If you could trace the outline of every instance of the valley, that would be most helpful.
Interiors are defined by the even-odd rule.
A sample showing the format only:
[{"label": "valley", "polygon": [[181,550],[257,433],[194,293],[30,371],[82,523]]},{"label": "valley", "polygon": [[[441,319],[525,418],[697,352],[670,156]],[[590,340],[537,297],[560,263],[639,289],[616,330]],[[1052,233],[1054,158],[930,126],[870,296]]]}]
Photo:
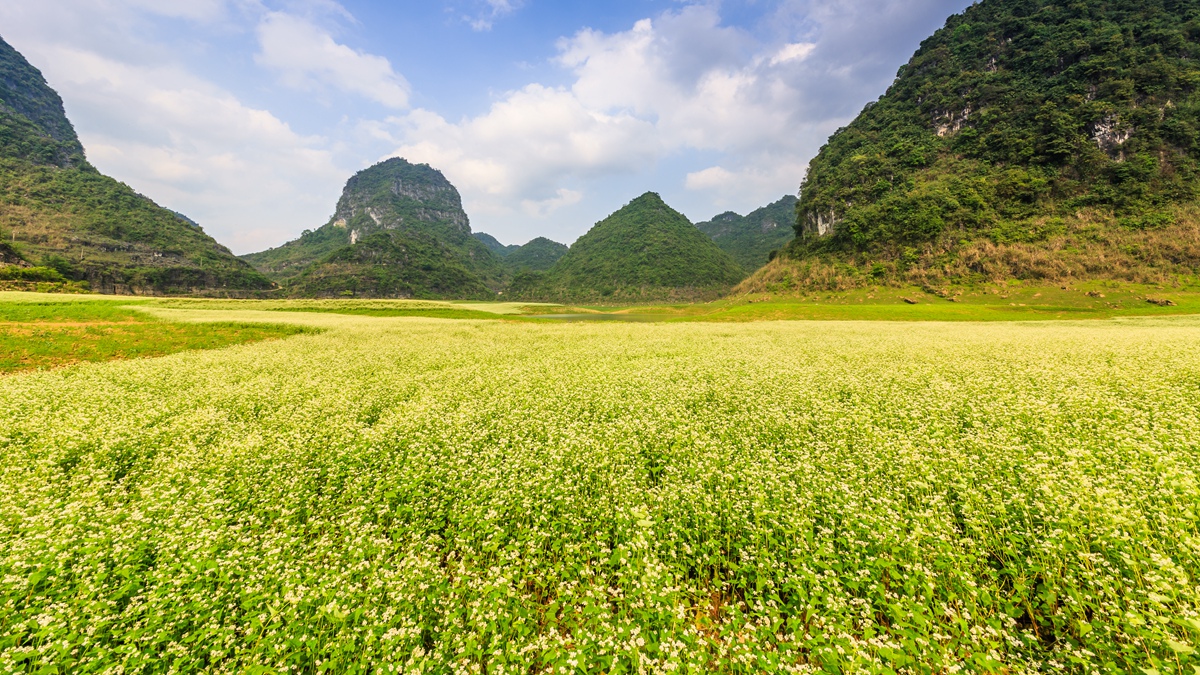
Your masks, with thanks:
[{"label": "valley", "polygon": [[[4,39],[0,49],[0,674],[579,674],[1166,675],[1200,670],[1200,0],[979,0],[888,59],[927,8],[912,4],[701,3],[683,0],[617,34],[602,26],[650,10],[613,4],[575,24],[587,3],[555,5],[554,42],[522,22],[519,48],[551,50],[521,60],[502,22],[551,11],[545,3],[487,2],[489,10],[409,5],[317,3],[107,3],[84,40],[66,50],[23,37],[64,93]],[[121,31],[169,31],[170,49],[130,39],[107,61],[86,51]],[[210,228],[97,169],[153,166],[139,184]],[[55,32],[88,23],[75,5],[55,8]],[[188,71],[191,62],[237,71],[218,85]],[[154,85],[152,95],[108,109],[105,97]],[[156,116],[189,123],[196,135],[160,132]],[[516,78],[551,71],[562,80],[513,89]],[[14,26],[36,6],[0,12]],[[469,100],[487,113],[447,112]]]}]

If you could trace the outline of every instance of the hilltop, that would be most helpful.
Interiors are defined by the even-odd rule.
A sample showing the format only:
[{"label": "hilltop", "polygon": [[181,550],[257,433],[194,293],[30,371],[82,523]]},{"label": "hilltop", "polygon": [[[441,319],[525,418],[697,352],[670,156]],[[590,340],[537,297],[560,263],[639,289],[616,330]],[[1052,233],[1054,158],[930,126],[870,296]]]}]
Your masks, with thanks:
[{"label": "hilltop", "polygon": [[687,218],[664,203],[658,194],[649,191],[598,223],[572,245],[566,254],[544,275],[535,280],[528,277],[514,279],[514,293],[518,295],[571,300],[604,299],[638,300],[671,297],[698,297],[722,293],[744,277],[744,273],[734,260],[694,226]]},{"label": "hilltop", "polygon": [[473,236],[480,241],[483,242],[492,253],[501,258],[505,257],[510,253],[520,248],[520,245],[504,245],[491,235],[483,232],[474,232]]},{"label": "hilltop", "polygon": [[769,205],[758,209],[745,216],[732,212],[725,212],[708,221],[697,223],[696,227],[710,237],[718,247],[727,252],[745,270],[749,272],[756,270],[767,263],[774,253],[786,246],[794,237],[795,208],[798,200],[795,196],[789,195]]},{"label": "hilltop", "polygon": [[355,174],[348,181],[332,218],[322,227],[274,249],[242,257],[279,284],[286,285],[292,295],[323,297],[345,295],[376,297],[455,298],[490,298],[502,286],[505,272],[500,261],[479,238],[473,236],[458,191],[441,172],[425,164],[416,164],[394,157]]},{"label": "hilltop", "polygon": [[886,93],[831,139],[809,166],[798,207],[798,240],[742,289],[776,286],[848,287],[878,282],[938,283],[989,280],[1107,278],[1156,283],[1194,274],[1200,262],[1200,225],[1196,205],[1200,60],[1200,7],[1195,3],[1134,0],[1085,0],[1080,2],[983,0],[955,17],[923,44]]},{"label": "hilltop", "polygon": [[543,237],[538,237],[521,246],[516,247],[507,254],[504,261],[505,265],[513,272],[528,271],[546,271],[553,267],[569,250],[567,246]]},{"label": "hilltop", "polygon": [[46,82],[42,74],[4,40],[0,39],[0,238],[9,243],[3,258],[20,261],[27,269],[18,278],[32,280],[85,282],[93,291],[153,294],[203,292],[234,293],[269,289],[272,284],[189,221],[160,206],[121,183],[99,173],[86,159],[84,149],[65,113],[61,98]]}]

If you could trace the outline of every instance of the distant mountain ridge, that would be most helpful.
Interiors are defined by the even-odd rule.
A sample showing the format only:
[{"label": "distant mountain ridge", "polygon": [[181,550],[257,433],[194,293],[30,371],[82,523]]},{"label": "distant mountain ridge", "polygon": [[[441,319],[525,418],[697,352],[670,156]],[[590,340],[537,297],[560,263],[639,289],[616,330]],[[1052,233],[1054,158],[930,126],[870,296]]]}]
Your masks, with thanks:
[{"label": "distant mountain ridge", "polygon": [[472,232],[458,192],[441,172],[425,164],[416,164],[394,157],[355,174],[347,182],[335,212],[325,225],[277,248],[242,257],[295,295],[318,297],[348,295],[371,297],[465,298],[480,299],[493,297],[504,284],[505,270],[500,259]]},{"label": "distant mountain ridge", "polygon": [[708,221],[697,223],[697,227],[711,238],[723,250],[730,254],[746,272],[753,272],[768,262],[772,252],[777,252],[787,245],[794,237],[795,208],[798,200],[796,196],[788,195],[769,205],[755,210],[745,216],[732,212],[723,213]]},{"label": "distant mountain ridge", "polygon": [[51,269],[66,279],[87,282],[94,291],[131,293],[179,293],[212,292],[226,294],[267,290],[273,284],[195,226],[126,186],[97,172],[87,161],[82,146],[58,96],[38,71],[4,40],[0,39],[0,237],[10,244],[9,251],[30,264]]}]

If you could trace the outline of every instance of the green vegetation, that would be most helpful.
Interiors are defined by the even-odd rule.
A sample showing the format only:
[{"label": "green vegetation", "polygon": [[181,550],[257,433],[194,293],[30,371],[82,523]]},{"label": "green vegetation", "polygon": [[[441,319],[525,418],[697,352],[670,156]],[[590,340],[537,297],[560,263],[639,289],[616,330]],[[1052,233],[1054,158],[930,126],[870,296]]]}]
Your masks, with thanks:
[{"label": "green vegetation", "polygon": [[696,227],[711,238],[717,246],[726,252],[747,272],[751,272],[765,265],[794,238],[794,227],[797,198],[789,194],[778,201],[744,216],[731,212],[720,214],[709,221],[697,223]]},{"label": "green vegetation", "polygon": [[543,237],[538,237],[523,245],[512,250],[505,256],[504,265],[514,272],[529,271],[539,272],[548,270],[570,250],[567,246]]},{"label": "green vegetation", "polygon": [[[786,252],[792,260],[819,264],[811,283],[819,288],[840,264],[843,282],[860,285],[881,279],[899,281],[1023,278],[1109,278],[1148,280],[1195,273],[1200,255],[1191,238],[1197,223],[1186,218],[1196,197],[1200,65],[1200,6],[1193,2],[1097,0],[1078,2],[982,0],[951,20],[922,46],[886,94],[830,140],[810,166],[798,208],[800,237]],[[1040,255],[1045,264],[1024,264]]]},{"label": "green vegetation", "polygon": [[520,248],[518,245],[504,245],[487,233],[476,232],[472,235],[484,244],[492,253],[501,258],[505,257],[510,253]]},{"label": "green vegetation", "polygon": [[600,222],[573,244],[567,253],[544,275],[531,274],[515,275],[507,293],[511,296],[575,301],[593,299],[618,302],[669,298],[716,297],[744,277],[744,273],[733,260],[678,212],[672,209],[655,193],[646,193]]},{"label": "green vegetation", "polygon": [[0,375],[41,368],[56,367],[77,363],[158,356],[194,349],[214,349],[287,336],[310,331],[302,327],[283,325],[265,325],[236,322],[201,324],[173,323],[156,319],[121,302],[82,300],[74,302],[32,300],[25,294],[0,294]]},{"label": "green vegetation", "polygon": [[278,248],[242,257],[288,290],[291,295],[313,297],[352,296],[434,298],[492,298],[503,283],[505,268],[484,242],[473,236],[457,190],[436,169],[394,157],[356,174],[347,182],[333,218],[324,226]]},{"label": "green vegetation", "polygon": [[[1200,349],[1197,318],[995,324],[791,322],[744,324],[557,324],[334,316],[299,312],[274,314],[327,332],[273,343],[0,378],[0,672],[608,672],[1191,672],[1200,639],[1200,557],[1192,544],[1197,525]],[[262,312],[217,311],[155,309],[178,320],[261,321]]]},{"label": "green vegetation", "polygon": [[430,235],[411,230],[406,232],[380,231],[367,235],[354,245],[339,249],[307,269],[288,286],[291,294],[304,297],[358,296],[366,297],[491,299],[496,296],[478,278],[461,265],[461,261]]},{"label": "green vegetation", "polygon": [[[8,242],[0,253],[0,265],[14,257],[54,270],[65,280],[87,283],[93,290],[109,292],[189,293],[198,291],[236,292],[271,288],[270,282],[194,226],[116,181],[100,174],[84,160],[83,150],[55,92],[47,86],[40,73],[5,42],[0,39],[0,238]],[[6,279],[24,280],[32,272],[8,272]]]},{"label": "green vegetation", "polygon": [[62,167],[87,165],[83,149],[73,127],[65,115],[62,100],[48,85],[39,70],[33,67],[4,40],[0,38],[0,157],[18,158],[38,164],[46,164]]}]

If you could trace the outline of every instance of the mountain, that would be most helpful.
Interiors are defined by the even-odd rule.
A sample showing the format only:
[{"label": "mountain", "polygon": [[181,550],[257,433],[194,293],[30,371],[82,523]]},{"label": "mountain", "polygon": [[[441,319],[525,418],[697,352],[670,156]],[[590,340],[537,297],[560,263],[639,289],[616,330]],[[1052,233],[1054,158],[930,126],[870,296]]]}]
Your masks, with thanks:
[{"label": "mountain", "polygon": [[568,252],[569,247],[544,237],[537,237],[524,245],[515,248],[508,254],[504,261],[506,267],[514,272],[527,271],[547,271]]},{"label": "mountain", "polygon": [[505,271],[500,260],[472,232],[457,189],[438,171],[425,164],[415,165],[395,157],[359,172],[348,180],[333,216],[327,224],[275,249],[242,257],[276,282],[287,285],[292,294],[306,296],[358,295],[375,297],[492,298],[504,282]]},{"label": "mountain", "polygon": [[5,41],[0,38],[0,238],[13,244],[10,248],[26,262],[53,270],[66,279],[86,281],[94,291],[143,293],[236,292],[270,289],[272,283],[192,224],[121,183],[101,174],[87,162],[84,151],[57,93],[49,87],[41,73]]},{"label": "mountain", "polygon": [[834,134],[812,162],[801,189],[797,239],[770,273],[779,276],[788,265],[795,283],[839,286],[890,280],[931,283],[1005,279],[1119,278],[1149,282],[1194,273],[1200,265],[1197,209],[1200,136],[1200,3],[1192,0],[980,0],[925,41],[885,94],[847,127]]},{"label": "mountain", "polygon": [[665,204],[658,194],[650,192],[641,196],[600,222],[572,245],[566,254],[539,280],[535,290],[529,288],[529,278],[513,280],[521,295],[536,295],[553,299],[585,300],[591,298],[624,299],[632,300],[705,295],[726,290],[745,276],[738,264],[683,216]]},{"label": "mountain", "polygon": [[730,212],[723,213],[706,222],[697,223],[696,227],[706,234],[723,250],[730,254],[745,271],[756,270],[768,262],[772,253],[781,250],[794,236],[793,225],[796,219],[795,207],[798,199],[794,196],[788,195],[769,205],[756,210],[745,216]]},{"label": "mountain", "polygon": [[504,245],[492,236],[486,233],[477,232],[472,235],[482,242],[496,255],[500,257],[504,257],[521,247],[517,245]]}]

